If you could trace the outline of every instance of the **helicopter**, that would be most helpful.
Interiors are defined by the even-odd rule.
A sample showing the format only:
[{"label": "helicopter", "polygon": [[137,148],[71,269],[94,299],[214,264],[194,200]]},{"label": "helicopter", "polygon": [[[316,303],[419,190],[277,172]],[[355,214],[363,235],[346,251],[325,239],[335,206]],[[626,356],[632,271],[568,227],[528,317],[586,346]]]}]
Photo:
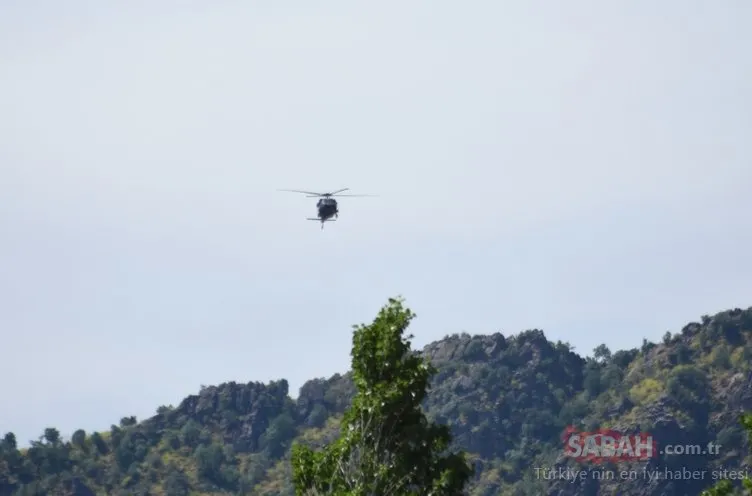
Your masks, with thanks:
[{"label": "helicopter", "polygon": [[278,191],[291,192],[305,194],[309,197],[318,197],[319,199],[316,205],[317,209],[317,217],[313,218],[308,218],[305,220],[316,221],[320,221],[322,231],[326,222],[334,222],[338,217],[339,210],[337,200],[333,197],[372,197],[375,195],[364,195],[340,194],[345,191],[349,191],[349,188],[342,189],[328,193],[319,193],[307,191],[282,189]]}]

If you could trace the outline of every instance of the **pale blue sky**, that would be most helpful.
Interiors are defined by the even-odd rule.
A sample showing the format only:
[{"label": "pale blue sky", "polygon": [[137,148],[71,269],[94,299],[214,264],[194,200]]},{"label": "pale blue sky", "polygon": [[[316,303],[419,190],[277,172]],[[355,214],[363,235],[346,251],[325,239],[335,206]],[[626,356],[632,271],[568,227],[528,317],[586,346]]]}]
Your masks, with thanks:
[{"label": "pale blue sky", "polygon": [[[603,341],[614,349],[639,346],[643,337],[655,340],[705,313],[752,305],[751,85],[752,5],[748,0],[622,0],[427,2],[92,1],[4,0],[0,5],[0,380],[3,396],[0,431],[14,430],[22,441],[38,436],[44,427],[102,429],[126,415],[150,416],[160,404],[176,403],[203,384],[288,378],[294,395],[306,379],[345,371],[349,366],[350,325],[370,320],[390,295],[403,294],[418,316],[413,328],[418,346],[453,332],[512,333],[535,326],[587,353]],[[315,213],[315,200],[275,190],[279,188],[330,190],[348,186],[356,193],[379,194],[380,198],[342,199],[340,221],[322,230],[303,219]]]}]

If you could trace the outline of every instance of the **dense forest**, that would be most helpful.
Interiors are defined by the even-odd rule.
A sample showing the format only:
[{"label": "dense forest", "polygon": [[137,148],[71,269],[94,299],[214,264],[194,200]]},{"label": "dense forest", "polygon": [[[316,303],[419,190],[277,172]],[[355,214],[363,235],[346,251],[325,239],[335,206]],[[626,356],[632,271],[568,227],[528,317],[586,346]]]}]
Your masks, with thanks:
[{"label": "dense forest", "polygon": [[[549,341],[541,330],[528,330],[515,335],[450,335],[412,354],[431,364],[433,371],[427,396],[420,402],[429,422],[450,427],[453,448],[464,451],[473,470],[465,490],[472,495],[697,495],[717,482],[710,476],[712,470],[746,467],[749,461],[749,442],[740,415],[752,409],[752,309],[732,309],[685,325],[677,334],[666,333],[661,343],[643,342],[641,348],[612,352],[604,345],[596,346],[591,356],[581,356],[567,343]],[[292,455],[294,445],[310,446],[314,451],[335,442],[359,388],[351,373],[308,381],[293,401],[286,381],[240,384],[233,382],[204,388],[175,406],[160,406],[153,417],[142,420],[127,415],[105,432],[77,431],[67,440],[51,426],[30,447],[21,449],[13,433],[7,433],[0,442],[0,495],[181,495],[206,494],[295,495]],[[573,426],[586,432],[608,427],[620,432],[649,432],[659,445],[704,445],[712,441],[721,447],[714,455],[663,455],[629,465],[652,470],[708,470],[704,478],[639,478],[627,481],[585,477],[575,480],[560,477],[544,478],[534,468],[572,468],[595,472],[601,466],[564,457],[563,432]],[[354,347],[368,345],[362,336],[353,339]]]}]

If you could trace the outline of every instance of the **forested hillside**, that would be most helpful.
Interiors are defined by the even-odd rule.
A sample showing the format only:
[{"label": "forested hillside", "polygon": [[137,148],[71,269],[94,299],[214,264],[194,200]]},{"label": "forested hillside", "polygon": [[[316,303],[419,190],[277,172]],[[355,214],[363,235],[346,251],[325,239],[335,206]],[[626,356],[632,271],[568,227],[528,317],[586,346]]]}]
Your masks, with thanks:
[{"label": "forested hillside", "polygon": [[[612,352],[602,345],[596,347],[592,357],[582,357],[566,343],[548,341],[542,331],[532,329],[510,337],[499,334],[481,336],[453,335],[425,347],[422,353],[438,370],[424,406],[430,419],[451,426],[455,445],[468,452],[476,470],[469,493],[476,495],[597,495],[695,495],[715,482],[708,476],[702,479],[602,481],[591,478],[576,481],[536,477],[535,467],[574,466],[563,454],[562,434],[569,425],[588,431],[608,427],[623,432],[649,431],[659,444],[704,444],[713,441],[722,446],[716,456],[685,455],[663,456],[642,463],[641,467],[704,470],[740,467],[749,453],[746,435],[738,422],[741,413],[752,409],[752,308],[731,310],[688,324],[673,336],[668,332],[661,343],[643,342],[641,348]],[[302,387],[297,400],[290,399],[287,381],[240,384],[232,382],[204,388],[175,407],[159,406],[154,417],[140,421],[126,415],[107,432],[93,433],[78,431],[64,441],[57,430],[49,427],[29,449],[19,450],[14,434],[6,434],[0,444],[0,495],[72,494],[145,495],[231,494],[293,495],[289,457],[293,440],[320,447],[338,435],[338,424],[355,391],[349,374],[311,380]]]}]

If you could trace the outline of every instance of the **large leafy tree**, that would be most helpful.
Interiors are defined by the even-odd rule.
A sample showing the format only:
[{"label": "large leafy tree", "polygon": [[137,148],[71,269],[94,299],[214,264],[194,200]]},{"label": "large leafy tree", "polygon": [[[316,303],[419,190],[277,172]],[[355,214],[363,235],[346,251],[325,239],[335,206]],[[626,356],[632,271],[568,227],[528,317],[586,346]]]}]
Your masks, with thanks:
[{"label": "large leafy tree", "polygon": [[292,454],[294,484],[298,495],[373,496],[448,496],[461,495],[473,472],[463,453],[449,453],[451,435],[448,427],[429,422],[420,406],[427,393],[429,381],[435,370],[419,355],[411,350],[410,336],[405,336],[405,331],[415,316],[399,299],[390,299],[371,324],[354,326],[352,353],[352,371],[357,393],[343,420],[340,438],[319,452],[301,445],[295,445]]}]

